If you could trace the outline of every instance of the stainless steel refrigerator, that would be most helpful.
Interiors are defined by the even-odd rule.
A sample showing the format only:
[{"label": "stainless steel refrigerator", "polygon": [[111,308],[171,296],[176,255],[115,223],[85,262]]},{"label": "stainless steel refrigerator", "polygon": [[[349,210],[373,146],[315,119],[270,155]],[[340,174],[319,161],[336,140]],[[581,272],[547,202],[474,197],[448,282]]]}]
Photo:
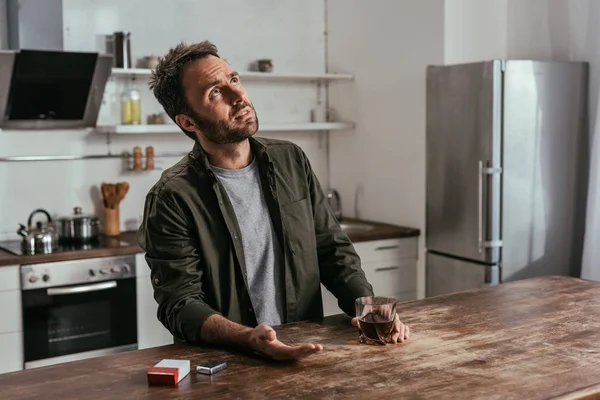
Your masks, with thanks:
[{"label": "stainless steel refrigerator", "polygon": [[443,66],[429,66],[427,70],[426,165],[426,296],[432,296],[537,276],[558,275],[579,276],[584,228],[588,161],[588,64],[575,62],[550,62],[526,60],[494,60],[485,62]]}]

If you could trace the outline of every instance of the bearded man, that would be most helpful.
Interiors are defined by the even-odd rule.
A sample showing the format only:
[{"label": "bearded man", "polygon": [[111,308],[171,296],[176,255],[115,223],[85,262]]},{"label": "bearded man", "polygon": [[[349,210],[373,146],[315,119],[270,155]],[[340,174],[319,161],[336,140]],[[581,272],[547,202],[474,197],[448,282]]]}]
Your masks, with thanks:
[{"label": "bearded man", "polygon": [[[257,115],[239,76],[218,54],[217,47],[206,41],[188,46],[182,43],[173,48],[161,59],[152,76],[151,89],[167,114],[194,143],[192,151],[175,165],[165,171],[146,197],[142,224],[138,232],[138,242],[145,251],[158,310],[158,318],[177,340],[192,344],[204,343],[247,348],[274,359],[298,359],[322,351],[322,345],[312,343],[290,346],[279,341],[272,326],[302,320],[317,320],[323,317],[321,283],[337,298],[340,308],[351,317],[355,315],[355,299],[375,294],[361,267],[358,255],[330,209],[318,180],[304,152],[292,142],[254,137],[259,127]],[[404,342],[409,336],[409,328],[396,320],[391,342]]]}]

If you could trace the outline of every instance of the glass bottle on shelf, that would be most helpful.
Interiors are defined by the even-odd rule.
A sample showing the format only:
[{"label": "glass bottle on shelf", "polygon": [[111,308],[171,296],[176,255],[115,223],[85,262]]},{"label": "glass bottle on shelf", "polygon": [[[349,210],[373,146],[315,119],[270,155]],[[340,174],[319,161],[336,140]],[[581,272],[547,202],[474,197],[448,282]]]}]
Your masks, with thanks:
[{"label": "glass bottle on shelf", "polygon": [[121,96],[121,124],[126,125],[137,124],[141,124],[141,98],[140,93],[137,89],[134,78],[130,88],[126,89]]}]

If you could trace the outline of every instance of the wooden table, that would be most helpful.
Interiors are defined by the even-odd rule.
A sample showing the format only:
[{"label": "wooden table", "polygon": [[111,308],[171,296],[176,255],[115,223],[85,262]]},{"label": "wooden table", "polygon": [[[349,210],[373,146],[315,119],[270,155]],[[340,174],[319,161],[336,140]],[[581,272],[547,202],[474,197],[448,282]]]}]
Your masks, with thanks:
[{"label": "wooden table", "polygon": [[[520,281],[482,290],[475,290],[400,304],[401,318],[412,327],[412,339],[405,345],[371,346],[358,344],[356,331],[345,317],[335,317],[322,323],[300,323],[277,327],[280,337],[287,342],[318,342],[324,345],[324,352],[294,364],[269,362],[256,357],[223,351],[173,345],[114,355],[55,366],[0,375],[0,399],[164,399],[171,398],[224,399],[232,398],[249,399],[303,398],[310,399],[374,398],[383,399],[416,398],[507,399],[590,398],[600,395],[600,283],[562,277],[553,277]],[[175,388],[148,387],[145,374],[149,368],[164,358],[190,359],[193,367],[209,359],[228,361],[229,368],[211,377],[192,373]]]}]

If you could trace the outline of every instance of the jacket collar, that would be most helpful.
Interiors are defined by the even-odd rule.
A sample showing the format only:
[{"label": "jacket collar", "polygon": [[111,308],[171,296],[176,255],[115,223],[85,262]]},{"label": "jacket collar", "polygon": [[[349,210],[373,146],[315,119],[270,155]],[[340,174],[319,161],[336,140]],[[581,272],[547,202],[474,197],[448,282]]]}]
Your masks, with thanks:
[{"label": "jacket collar", "polygon": [[[214,176],[209,163],[207,154],[200,144],[196,139],[195,143],[191,153],[191,157],[200,164],[200,165],[213,179],[217,179]],[[267,151],[267,145],[262,138],[249,137],[248,141],[249,140],[251,149],[255,157],[260,161],[266,160],[265,161],[269,162]]]}]

